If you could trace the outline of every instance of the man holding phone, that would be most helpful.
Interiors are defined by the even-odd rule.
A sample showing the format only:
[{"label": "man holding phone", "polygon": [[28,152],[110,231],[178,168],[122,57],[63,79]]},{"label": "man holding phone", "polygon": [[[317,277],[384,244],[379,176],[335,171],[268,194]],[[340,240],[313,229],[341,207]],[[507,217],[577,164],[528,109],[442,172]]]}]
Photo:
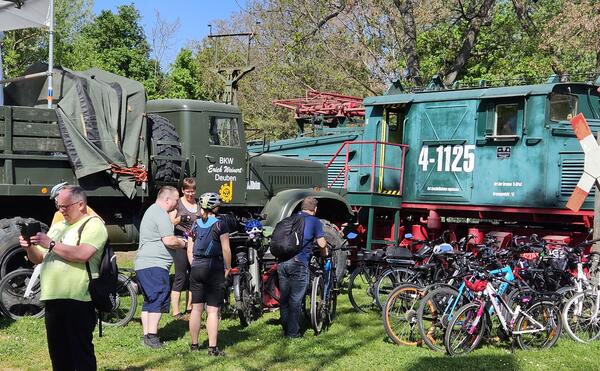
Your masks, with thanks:
[{"label": "man holding phone", "polygon": [[45,319],[48,347],[54,370],[96,370],[96,360],[92,341],[96,320],[96,313],[88,289],[89,280],[85,264],[89,262],[93,278],[98,275],[100,259],[108,236],[106,228],[100,218],[90,216],[87,211],[87,196],[80,186],[65,186],[58,194],[55,200],[57,209],[65,219],[52,225],[48,233],[39,232],[31,236],[27,236],[29,228],[25,228],[20,237],[20,244],[26,251],[30,261],[35,264],[41,264],[41,298],[45,303]]}]

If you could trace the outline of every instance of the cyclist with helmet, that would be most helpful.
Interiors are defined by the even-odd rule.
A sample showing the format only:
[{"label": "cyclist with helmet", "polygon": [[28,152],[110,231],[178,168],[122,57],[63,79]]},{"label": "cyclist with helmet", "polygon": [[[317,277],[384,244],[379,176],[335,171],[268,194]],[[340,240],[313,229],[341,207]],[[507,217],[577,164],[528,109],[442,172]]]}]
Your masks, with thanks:
[{"label": "cyclist with helmet", "polygon": [[219,319],[219,309],[224,300],[225,279],[231,270],[231,254],[229,238],[229,230],[226,223],[217,218],[217,214],[220,204],[219,196],[215,193],[204,193],[199,198],[200,218],[196,222],[192,230],[192,238],[188,239],[187,253],[191,265],[190,278],[190,290],[192,294],[192,311],[189,322],[189,326],[192,343],[191,350],[199,350],[198,340],[203,306],[206,305],[207,317],[206,326],[208,337],[208,355],[223,356],[224,352],[217,347],[217,343]]}]

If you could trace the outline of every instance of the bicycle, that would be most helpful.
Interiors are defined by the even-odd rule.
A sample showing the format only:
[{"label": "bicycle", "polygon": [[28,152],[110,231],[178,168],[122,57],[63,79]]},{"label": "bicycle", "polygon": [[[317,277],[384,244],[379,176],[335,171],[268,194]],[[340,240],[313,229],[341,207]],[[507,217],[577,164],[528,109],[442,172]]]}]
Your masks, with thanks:
[{"label": "bicycle", "polygon": [[[473,294],[463,280],[458,288],[448,285],[429,291],[420,302],[416,312],[417,323],[420,335],[427,347],[435,351],[442,351],[444,336],[449,323],[457,309],[464,305],[469,299],[473,298]],[[501,283],[498,289],[498,294],[503,295],[509,286],[508,282],[512,282],[515,278],[509,265],[503,268],[489,271],[489,275],[502,275],[506,281]],[[493,308],[489,308],[490,315],[493,313]]]},{"label": "bicycle", "polygon": [[476,295],[474,301],[463,306],[457,310],[449,324],[444,337],[444,344],[448,354],[454,356],[468,353],[476,348],[485,336],[491,320],[489,311],[490,307],[494,307],[494,313],[499,319],[501,327],[506,335],[513,338],[521,349],[538,348],[548,348],[554,345],[560,336],[562,328],[562,323],[557,304],[554,298],[543,293],[533,292],[518,298],[515,309],[502,298],[490,281],[494,280],[507,281],[486,273],[480,273],[465,279],[465,284]]},{"label": "bicycle", "polygon": [[[40,300],[41,294],[41,289],[39,277],[41,265],[37,265],[34,269],[20,269],[7,274],[0,282],[0,311],[4,312],[9,318],[16,320],[26,317],[41,318],[45,312],[44,303]],[[125,326],[134,317],[137,307],[137,284],[135,281],[135,271],[132,269],[119,269],[116,303],[115,307],[111,312],[105,313],[101,313],[103,326],[116,327]]]},{"label": "bicycle", "polygon": [[[316,336],[325,328],[329,328],[336,315],[337,303],[337,297],[340,291],[336,271],[336,259],[332,257],[335,250],[347,250],[348,240],[344,240],[339,246],[334,246],[328,242],[327,247],[330,256],[322,257],[318,254],[313,254],[309,264],[311,293],[310,298],[310,322]],[[354,238],[355,234],[351,232],[347,238]]]},{"label": "bicycle", "polygon": [[335,261],[330,257],[321,257],[313,256],[309,264],[311,280],[310,313],[310,322],[316,336],[322,331],[323,327],[327,328],[333,321],[335,317],[337,305],[337,297],[339,290],[335,273]]},{"label": "bicycle", "polygon": [[375,285],[377,279],[386,268],[383,250],[376,250],[372,251],[359,251],[357,254],[357,266],[350,275],[348,282],[348,298],[355,311],[360,312],[367,312],[371,309],[377,309],[377,303],[375,299]]}]

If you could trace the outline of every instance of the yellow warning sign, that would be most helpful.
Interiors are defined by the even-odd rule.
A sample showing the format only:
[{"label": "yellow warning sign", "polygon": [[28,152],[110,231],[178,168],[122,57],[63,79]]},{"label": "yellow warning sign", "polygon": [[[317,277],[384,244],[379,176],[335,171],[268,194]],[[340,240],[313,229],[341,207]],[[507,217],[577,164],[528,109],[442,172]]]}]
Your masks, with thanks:
[{"label": "yellow warning sign", "polygon": [[233,197],[233,184],[231,180],[229,183],[225,183],[221,185],[219,191],[219,195],[221,199],[221,201],[225,203],[229,203],[232,201]]}]

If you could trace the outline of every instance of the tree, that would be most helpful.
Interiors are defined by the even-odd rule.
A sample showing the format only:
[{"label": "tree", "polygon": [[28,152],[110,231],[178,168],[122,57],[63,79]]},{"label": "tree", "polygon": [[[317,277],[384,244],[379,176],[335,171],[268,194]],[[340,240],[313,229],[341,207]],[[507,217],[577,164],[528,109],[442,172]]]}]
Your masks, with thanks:
[{"label": "tree", "polygon": [[73,49],[73,56],[71,67],[77,70],[83,70],[93,67],[101,68],[113,73],[142,82],[148,81],[152,77],[155,66],[149,57],[150,47],[143,30],[139,23],[140,19],[140,14],[133,5],[118,6],[116,15],[106,10],[101,11],[93,22],[84,26],[80,37],[76,38]]}]

